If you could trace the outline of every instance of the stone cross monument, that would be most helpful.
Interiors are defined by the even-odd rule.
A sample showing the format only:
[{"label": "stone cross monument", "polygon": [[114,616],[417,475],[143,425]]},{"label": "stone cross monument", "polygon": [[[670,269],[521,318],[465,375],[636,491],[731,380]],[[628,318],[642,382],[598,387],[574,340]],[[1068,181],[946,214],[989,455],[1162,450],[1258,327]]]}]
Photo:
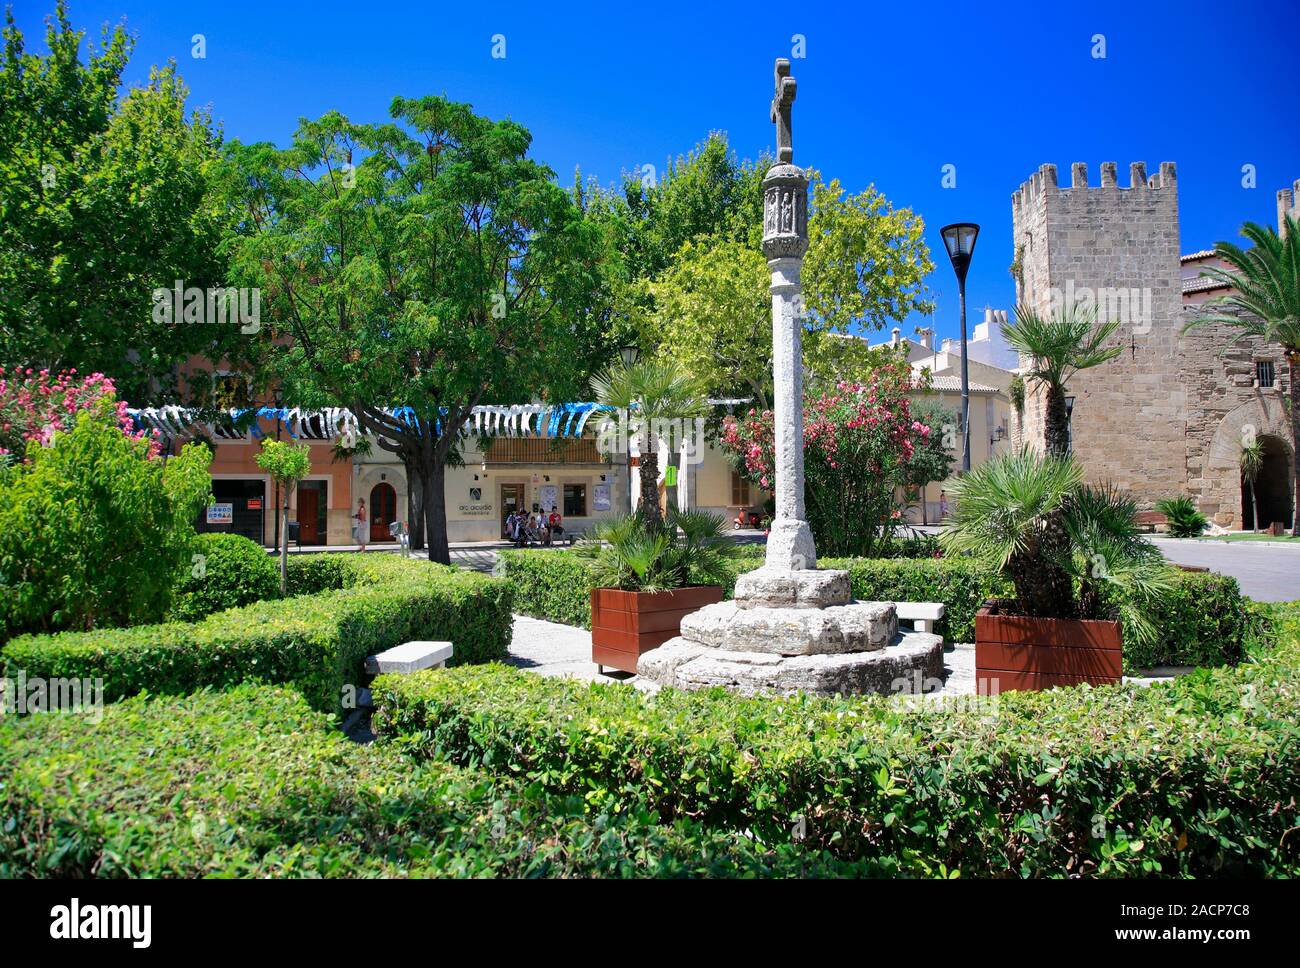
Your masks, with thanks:
[{"label": "stone cross monument", "polygon": [[792,163],[792,109],[797,87],[787,59],[776,60],[775,93],[770,112],[777,129],[778,160],[764,179],[764,228],[762,245],[771,273],[775,406],[775,515],[767,546],[766,567],[784,572],[816,568],[815,545],[805,516],[803,450],[802,379],[802,328],[803,306],[800,280],[801,262],[808,245],[807,175]]},{"label": "stone cross monument", "polygon": [[680,621],[680,635],[641,655],[636,672],[645,680],[684,689],[724,686],[743,693],[803,691],[824,694],[915,691],[942,675],[943,640],[932,634],[899,630],[893,602],[853,602],[848,571],[817,569],[813,535],[805,516],[802,395],[802,301],[799,269],[808,245],[807,175],[792,162],[791,115],[796,88],[787,59],[778,59],[771,117],[777,128],[778,160],[765,176],[763,249],[771,271],[775,405],[775,516],[768,539],[764,566],[738,578],[733,598],[686,614]]}]

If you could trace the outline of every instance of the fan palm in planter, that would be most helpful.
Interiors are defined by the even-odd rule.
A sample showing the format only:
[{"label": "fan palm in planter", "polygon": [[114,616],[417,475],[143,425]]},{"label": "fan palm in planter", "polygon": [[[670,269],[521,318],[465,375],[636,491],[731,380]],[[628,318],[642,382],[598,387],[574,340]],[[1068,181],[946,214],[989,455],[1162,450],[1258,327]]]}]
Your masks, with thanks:
[{"label": "fan palm in planter", "polygon": [[[709,412],[707,398],[693,377],[679,365],[669,360],[649,359],[628,365],[616,364],[590,380],[598,404],[625,415],[638,443],[641,497],[639,507],[649,531],[660,531],[663,525],[658,499],[658,463],[657,442],[662,437],[672,437],[682,433],[682,421],[706,416]],[[672,452],[675,441],[667,441]]]},{"label": "fan palm in planter", "polygon": [[[1288,214],[1285,233],[1281,235],[1270,226],[1246,222],[1240,233],[1254,245],[1246,250],[1230,242],[1216,242],[1215,252],[1230,268],[1208,267],[1201,274],[1231,287],[1230,293],[1207,302],[1207,308],[1223,307],[1191,320],[1183,331],[1211,324],[1225,324],[1239,331],[1234,343],[1253,336],[1281,345],[1288,364],[1290,388],[1291,453],[1300,453],[1300,283],[1300,218]],[[1299,473],[1296,478],[1292,520],[1292,536],[1300,536],[1300,477]]]},{"label": "fan palm in planter", "polygon": [[1113,488],[1085,485],[1078,460],[1022,449],[988,461],[950,484],[954,509],[939,540],[946,553],[970,556],[1007,575],[1015,589],[1014,601],[989,601],[976,617],[976,678],[997,681],[999,689],[1038,688],[1064,684],[1118,681],[1122,673],[1121,624],[1139,639],[1149,641],[1157,632],[1147,617],[1149,606],[1171,588],[1171,576],[1158,550],[1142,537],[1135,522],[1136,503]]},{"label": "fan palm in planter", "polygon": [[668,510],[667,527],[650,525],[646,515],[636,514],[618,518],[597,526],[591,539],[576,546],[576,553],[592,562],[594,582],[591,594],[592,658],[602,670],[605,665],[635,673],[638,657],[679,634],[681,618],[700,608],[722,600],[723,585],[730,577],[729,561],[736,555],[736,546],[727,533],[724,520],[705,512]]},{"label": "fan palm in planter", "polygon": [[[1043,394],[1043,449],[1056,458],[1070,454],[1070,413],[1066,406],[1066,387],[1075,373],[1107,363],[1121,352],[1121,346],[1106,347],[1105,343],[1119,327],[1117,320],[1096,324],[1096,312],[1078,307],[1066,307],[1045,317],[1020,304],[1015,311],[1015,322],[1003,329],[1007,343],[1029,360],[1021,379]],[[1036,541],[1044,552],[1039,565],[1043,572],[1032,590],[1035,599],[1025,605],[1037,613],[1068,612],[1071,595],[1070,576],[1056,561],[1067,557],[1066,535],[1062,528],[1060,511],[1048,512]]]}]

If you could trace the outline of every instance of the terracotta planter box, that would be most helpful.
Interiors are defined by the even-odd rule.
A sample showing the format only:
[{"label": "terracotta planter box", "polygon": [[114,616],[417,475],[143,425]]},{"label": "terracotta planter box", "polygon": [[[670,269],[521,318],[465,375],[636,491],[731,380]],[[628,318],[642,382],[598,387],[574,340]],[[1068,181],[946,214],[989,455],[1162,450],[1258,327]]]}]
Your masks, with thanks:
[{"label": "terracotta planter box", "polygon": [[669,591],[652,593],[632,592],[608,588],[591,589],[592,660],[602,668],[608,666],[635,674],[638,657],[679,634],[681,618],[707,605],[721,602],[723,595],[721,586],[695,586]]},{"label": "terracotta planter box", "polygon": [[1122,630],[1118,621],[1047,619],[1008,613],[1008,603],[990,600],[978,611],[975,621],[977,691],[986,694],[1016,690],[1040,690],[1056,686],[1119,683],[1122,678]]}]

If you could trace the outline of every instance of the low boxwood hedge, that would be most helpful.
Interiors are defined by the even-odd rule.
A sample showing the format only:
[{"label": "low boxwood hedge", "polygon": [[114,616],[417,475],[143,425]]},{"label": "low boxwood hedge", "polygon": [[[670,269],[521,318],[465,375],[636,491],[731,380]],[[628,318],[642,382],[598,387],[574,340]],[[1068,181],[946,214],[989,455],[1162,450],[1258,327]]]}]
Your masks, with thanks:
[{"label": "low boxwood hedge", "polygon": [[353,745],[294,693],[283,688],[243,685],[223,694],[204,690],[181,698],[136,697],[110,707],[97,727],[71,715],[37,715],[0,724],[0,877],[108,877],[635,876],[790,876],[874,873],[872,862],[850,863],[800,846],[770,852],[734,832],[708,830],[688,821],[663,826],[647,811],[615,813],[586,810],[581,800],[440,762],[414,763],[392,750]]},{"label": "low boxwood hedge", "polygon": [[143,692],[181,695],[203,686],[223,687],[248,680],[295,685],[317,710],[338,711],[343,686],[361,681],[363,657],[412,639],[448,639],[455,644],[454,665],[503,659],[510,643],[513,591],[508,583],[473,573],[396,555],[314,555],[322,561],[298,565],[300,582],[339,579],[346,587],[288,599],[267,601],[216,613],[201,621],[22,637],[10,641],[0,653],[5,675],[51,678],[103,679],[106,702]]},{"label": "low boxwood hedge", "polygon": [[[1245,657],[1247,646],[1260,628],[1234,578],[1217,574],[1177,572],[1174,577],[1174,592],[1152,618],[1160,634],[1158,641],[1139,647],[1132,636],[1126,636],[1125,657],[1127,671],[1162,665],[1232,665]],[[959,558],[883,559],[819,559],[819,568],[849,570],[854,597],[864,601],[944,602],[945,618],[938,623],[935,631],[951,643],[973,643],[975,614],[987,599],[1012,594],[1010,582],[971,562]],[[582,560],[568,551],[500,551],[501,573],[518,589],[516,607],[525,614],[589,629],[591,576]],[[761,566],[761,557],[747,553],[732,563],[733,575],[724,587],[725,597],[731,597],[737,575]]]},{"label": "low boxwood hedge", "polygon": [[382,740],[421,755],[525,778],[553,792],[580,795],[596,810],[651,808],[667,818],[688,817],[712,827],[747,831],[771,846],[805,836],[808,844],[850,858],[869,857],[900,872],[926,875],[955,870],[978,876],[1289,875],[1300,874],[1300,764],[1300,649],[1293,611],[1286,641],[1254,664],[1198,672],[1166,685],[1063,689],[1042,693],[1006,693],[994,700],[956,704],[891,699],[741,698],[722,691],[645,695],[638,690],[539,677],[497,665],[377,680],[375,728]]},{"label": "low boxwood hedge", "polygon": [[1235,578],[1215,573],[1178,572],[1171,593],[1148,615],[1160,635],[1154,643],[1141,644],[1132,636],[1124,636],[1124,663],[1126,672],[1165,666],[1206,666],[1237,663],[1247,658],[1247,648],[1264,633],[1265,619],[1242,594]]},{"label": "low boxwood hedge", "polygon": [[171,620],[194,622],[216,612],[279,596],[279,575],[277,563],[260,545],[241,535],[230,533],[206,533],[194,536],[191,559],[185,561],[174,587],[172,601],[167,617]]}]

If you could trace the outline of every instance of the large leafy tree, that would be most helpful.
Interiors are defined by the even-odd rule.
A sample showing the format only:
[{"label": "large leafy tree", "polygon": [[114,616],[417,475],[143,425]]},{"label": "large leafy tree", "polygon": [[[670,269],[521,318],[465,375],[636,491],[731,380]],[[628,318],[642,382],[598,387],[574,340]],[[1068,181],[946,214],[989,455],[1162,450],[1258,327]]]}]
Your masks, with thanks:
[{"label": "large leafy tree", "polygon": [[[851,196],[834,180],[828,183],[814,177],[809,248],[803,270],[804,361],[813,378],[831,386],[841,378],[866,378],[870,370],[887,362],[883,353],[869,351],[866,341],[850,337],[856,329],[876,330],[915,311],[930,312],[933,306],[925,297],[924,277],[933,268],[923,237],[923,222],[908,210],[895,210],[873,187]],[[772,356],[770,274],[759,245],[761,218],[747,232],[697,237],[684,243],[668,266],[648,284],[654,305],[647,318],[647,340],[698,376],[714,395],[746,394],[766,409],[772,393]],[[755,187],[760,207],[742,206],[749,215],[761,210],[761,187]]]},{"label": "large leafy tree", "polygon": [[[1300,281],[1300,217],[1287,216],[1284,232],[1280,234],[1270,226],[1248,223],[1241,228],[1241,235],[1253,244],[1248,249],[1226,241],[1216,243],[1216,254],[1228,264],[1228,269],[1213,267],[1203,270],[1202,275],[1218,280],[1231,288],[1229,293],[1212,301],[1210,311],[1191,320],[1184,331],[1215,323],[1224,324],[1236,331],[1235,343],[1253,336],[1281,345],[1288,364],[1290,387],[1291,446],[1293,458],[1300,452]],[[1296,474],[1292,534],[1300,537],[1300,474]]]},{"label": "large leafy tree", "polygon": [[172,66],[152,70],[149,82],[119,98],[118,90],[133,44],[122,26],[105,32],[101,44],[82,56],[84,33],[70,26],[66,4],[60,1],[47,26],[48,55],[32,54],[9,12],[0,59],[0,360],[43,368],[102,372],[115,378],[120,391],[136,402],[168,398],[175,365],[191,354],[229,355],[239,341],[238,327],[175,326],[154,322],[150,313],[154,288],[171,288],[177,279],[201,289],[221,284],[220,210],[209,190],[209,176],[217,159],[219,139],[206,115],[186,113],[187,90]]},{"label": "large leafy tree", "polygon": [[263,288],[263,312],[275,322],[267,333],[282,349],[272,356],[286,399],[308,406],[329,402],[349,407],[382,448],[401,456],[420,495],[430,559],[449,561],[444,498],[444,468],[455,459],[463,427],[476,404],[559,398],[578,389],[587,375],[576,366],[596,280],[600,238],[571,195],[557,185],[549,169],[528,157],[531,135],[514,121],[492,121],[442,97],[396,98],[391,105],[392,124],[358,125],[336,112],[300,124],[290,147],[235,146],[228,175],[231,204],[241,223],[232,251],[239,272]]}]

